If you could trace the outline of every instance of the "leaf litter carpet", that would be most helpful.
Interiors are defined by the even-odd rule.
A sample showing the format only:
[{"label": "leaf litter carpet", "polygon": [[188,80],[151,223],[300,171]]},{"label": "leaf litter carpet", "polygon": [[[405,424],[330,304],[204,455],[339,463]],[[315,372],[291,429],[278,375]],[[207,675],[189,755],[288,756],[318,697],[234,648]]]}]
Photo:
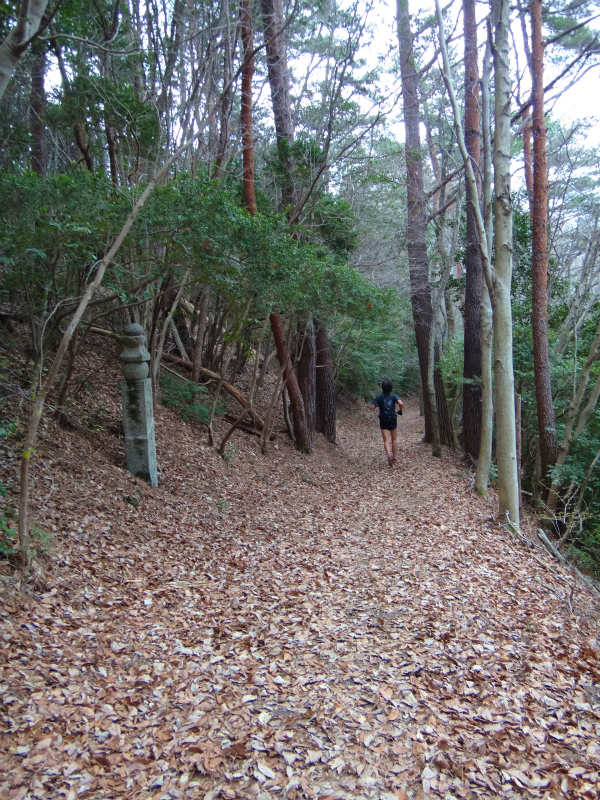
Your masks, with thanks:
[{"label": "leaf litter carpet", "polygon": [[[254,438],[238,433],[227,463],[206,447],[204,434],[159,408],[157,428],[161,486],[151,491],[115,464],[108,435],[94,444],[48,426],[36,480],[38,521],[56,528],[55,549],[37,586],[16,586],[4,566],[0,682],[2,716],[0,790],[2,798],[343,798],[599,797],[600,677],[597,618],[591,595],[549,557],[529,552],[493,522],[494,505],[468,493],[468,474],[454,453],[436,461],[420,440],[420,421],[414,408],[399,420],[400,467],[390,471],[385,461],[376,419],[357,406],[342,411],[338,447],[320,443],[315,457],[297,455],[280,434],[267,459],[259,455]],[[79,470],[70,456],[88,447]]]}]

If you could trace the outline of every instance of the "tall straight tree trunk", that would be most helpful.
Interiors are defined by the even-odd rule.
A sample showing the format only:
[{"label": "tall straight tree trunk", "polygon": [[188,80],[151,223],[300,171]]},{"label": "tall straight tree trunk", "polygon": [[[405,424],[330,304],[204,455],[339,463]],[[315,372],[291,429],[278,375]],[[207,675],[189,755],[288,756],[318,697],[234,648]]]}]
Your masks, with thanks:
[{"label": "tall straight tree trunk", "polygon": [[117,159],[117,138],[115,126],[107,119],[105,119],[105,132],[107,143],[108,158],[111,182],[115,190],[118,189],[119,181]]},{"label": "tall straight tree trunk", "polygon": [[325,325],[321,322],[317,322],[316,341],[316,429],[323,434],[328,441],[336,442],[336,391],[333,366],[331,355],[331,346]]},{"label": "tall straight tree trunk", "polygon": [[[442,373],[439,368],[439,364],[442,352],[441,347],[440,337],[435,331],[435,324],[431,324],[435,335],[434,348],[434,387],[440,444],[446,446],[453,447],[454,443],[452,431],[452,425],[446,396]],[[441,303],[443,303],[443,293],[440,298],[440,305],[436,313],[441,313]]]},{"label": "tall straight tree trunk", "polygon": [[479,204],[474,202],[477,186],[473,164],[467,151],[460,120],[460,112],[453,86],[451,69],[446,44],[440,0],[436,0],[436,11],[440,33],[440,44],[444,67],[443,77],[449,93],[453,111],[455,132],[465,167],[466,180],[471,184],[471,203],[474,207],[481,250],[484,275],[492,302],[494,339],[494,359],[496,386],[496,415],[499,510],[499,519],[517,530],[520,524],[518,483],[512,342],[512,319],[510,290],[512,274],[512,207],[510,185],[510,146],[511,142],[510,121],[511,88],[509,54],[509,0],[491,0],[494,35],[495,99],[494,176],[495,204],[495,266],[492,272],[486,228]]},{"label": "tall straight tree trunk", "polygon": [[311,450],[314,445],[316,422],[316,349],[314,324],[310,316],[300,339],[299,356],[297,362],[297,376],[304,404],[308,432],[311,442]]},{"label": "tall straight tree trunk", "polygon": [[42,177],[46,175],[47,166],[45,148],[45,104],[46,100],[45,87],[46,58],[45,51],[45,43],[36,40],[32,45],[33,58],[31,73],[30,122],[32,142],[31,150],[32,154],[31,164],[32,170]]},{"label": "tall straight tree trunk", "polygon": [[471,189],[468,181],[466,187],[466,279],[464,311],[463,430],[465,453],[474,460],[478,458],[481,436],[482,414],[481,387],[479,383],[481,376],[481,298],[483,283],[482,262],[473,202],[479,202],[480,122],[477,38],[477,26],[474,0],[463,0],[464,34],[465,102],[465,142],[468,153],[473,162],[477,183],[478,197],[470,199]]},{"label": "tall straight tree trunk", "polygon": [[243,47],[243,61],[241,87],[241,121],[243,164],[243,187],[245,203],[247,209],[251,215],[255,215],[257,211],[255,188],[254,148],[253,133],[252,106],[252,79],[254,70],[253,41],[253,31],[251,13],[250,0],[242,0],[242,28],[241,32]]},{"label": "tall straight tree trunk", "polygon": [[531,134],[532,130],[529,118],[530,114],[530,108],[528,107],[523,111],[522,118],[524,126],[523,131],[524,168],[526,189],[530,205],[530,211],[531,211],[533,195],[533,167],[531,143]]},{"label": "tall straight tree trunk", "polygon": [[298,382],[290,361],[285,342],[281,317],[277,311],[270,314],[270,320],[278,357],[283,372],[283,376],[292,409],[293,423],[296,447],[301,452],[310,453],[312,449],[303,399]]},{"label": "tall straight tree trunk", "polygon": [[493,310],[494,340],[494,359],[496,422],[496,454],[498,470],[499,518],[504,522],[509,522],[514,528],[519,528],[519,496],[517,472],[516,431],[514,395],[513,346],[511,302],[511,286],[513,263],[513,215],[510,180],[511,154],[510,106],[512,89],[509,58],[509,0],[491,0],[494,31],[495,119],[494,152],[494,207],[495,259],[491,297]]},{"label": "tall straight tree trunk", "polygon": [[[282,206],[293,210],[296,198],[294,175],[294,164],[290,149],[294,136],[284,30],[283,4],[281,0],[261,0],[261,6],[264,29],[265,46],[275,128],[280,160],[285,174],[282,190]],[[311,452],[312,448],[311,434],[308,428],[305,407],[296,376],[293,370],[286,351],[280,314],[274,311],[270,317],[279,360],[284,373],[284,380],[289,396],[292,411],[294,431],[297,449],[303,452]]]},{"label": "tall straight tree trunk", "polygon": [[192,372],[192,380],[196,385],[199,380],[202,363],[202,355],[206,330],[208,309],[210,297],[210,286],[203,287],[198,306],[198,316],[194,348]]},{"label": "tall straight tree trunk", "polygon": [[[488,497],[488,486],[492,457],[493,435],[493,369],[492,358],[493,336],[493,314],[487,281],[483,281],[480,303],[481,333],[481,370],[482,392],[481,396],[482,406],[480,445],[475,480],[475,491],[483,497]],[[482,105],[483,161],[483,224],[488,256],[492,251],[492,148],[490,122],[490,93],[489,88],[491,69],[491,43],[488,36],[484,56],[481,85]]]},{"label": "tall straight tree trunk", "polygon": [[435,337],[436,339],[435,325],[432,324],[430,330],[428,352],[428,361],[427,384],[428,394],[429,398],[433,398],[433,402],[430,403],[432,442],[432,455],[435,457],[441,457],[442,453],[440,441],[440,429],[438,409],[435,400],[436,395],[435,376]]},{"label": "tall straight tree trunk", "polygon": [[546,499],[548,492],[547,478],[548,470],[555,464],[557,456],[557,437],[552,393],[549,349],[548,345],[547,274],[548,267],[547,238],[548,185],[546,155],[546,134],[544,114],[543,64],[544,46],[542,39],[542,0],[531,0],[532,51],[533,153],[532,238],[532,323],[534,370],[541,465],[541,496]]},{"label": "tall straight tree trunk", "polygon": [[432,408],[436,398],[431,393],[432,383],[428,379],[429,346],[433,319],[426,239],[427,226],[420,131],[420,118],[417,69],[415,62],[408,4],[408,0],[397,0],[397,17],[405,132],[405,153],[407,173],[407,244],[410,278],[412,310],[422,385],[425,416],[425,442],[433,442],[432,421]]},{"label": "tall straight tree trunk", "polygon": [[276,136],[281,164],[285,175],[282,190],[282,206],[293,208],[297,194],[294,185],[294,162],[289,148],[294,140],[294,128],[291,110],[289,79],[287,63],[282,0],[261,0],[262,15],[264,27],[265,46],[267,58],[268,76],[270,86]]}]

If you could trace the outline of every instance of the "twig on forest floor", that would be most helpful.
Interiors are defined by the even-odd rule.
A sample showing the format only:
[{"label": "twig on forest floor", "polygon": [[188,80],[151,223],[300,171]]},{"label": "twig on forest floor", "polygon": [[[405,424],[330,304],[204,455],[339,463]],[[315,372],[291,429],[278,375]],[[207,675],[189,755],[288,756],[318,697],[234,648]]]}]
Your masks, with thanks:
[{"label": "twig on forest floor", "polygon": [[539,531],[538,535],[545,546],[538,545],[533,541],[524,536],[520,531],[509,525],[500,523],[500,527],[507,531],[516,539],[527,546],[530,551],[534,549],[553,556],[569,570],[575,580],[575,583],[571,583],[566,576],[554,569],[548,564],[543,562],[535,553],[530,552],[531,557],[538,563],[553,574],[561,579],[571,587],[571,598],[576,587],[577,579],[581,580],[590,591],[594,594],[596,598],[600,599],[600,592],[594,584],[592,580],[588,578],[579,570],[573,565],[568,562],[565,557],[557,551],[543,531]]}]

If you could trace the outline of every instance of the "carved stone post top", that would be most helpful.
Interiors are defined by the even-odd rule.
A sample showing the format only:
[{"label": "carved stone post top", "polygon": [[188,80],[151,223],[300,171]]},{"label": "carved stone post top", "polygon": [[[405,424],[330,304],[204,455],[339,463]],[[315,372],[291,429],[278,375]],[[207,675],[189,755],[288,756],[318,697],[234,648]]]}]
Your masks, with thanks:
[{"label": "carved stone post top", "polygon": [[120,360],[127,363],[136,362],[150,361],[150,354],[147,349],[146,344],[146,336],[143,327],[137,323],[133,323],[126,326],[124,330],[124,349],[120,355]]},{"label": "carved stone post top", "polygon": [[151,358],[146,346],[146,338],[144,330],[139,324],[135,323],[126,326],[124,330],[124,349],[120,355],[124,377],[127,381],[148,379],[149,369],[148,363]]}]

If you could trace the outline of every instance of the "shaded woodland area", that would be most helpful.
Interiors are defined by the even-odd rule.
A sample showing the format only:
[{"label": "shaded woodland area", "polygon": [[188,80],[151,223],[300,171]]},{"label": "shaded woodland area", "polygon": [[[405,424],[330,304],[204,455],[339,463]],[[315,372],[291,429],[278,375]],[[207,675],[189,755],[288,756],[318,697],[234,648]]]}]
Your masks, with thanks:
[{"label": "shaded woodland area", "polygon": [[[0,677],[8,701],[1,744],[11,758],[8,797],[261,797],[540,797],[596,796],[598,785],[597,581],[600,576],[600,204],[595,107],[581,108],[581,120],[567,122],[560,109],[599,68],[599,4],[582,0],[415,3],[255,0],[138,2],[133,0],[23,0],[0,7],[0,575],[6,594],[6,670]],[[136,323],[145,336],[157,439],[159,486],[148,487],[125,469],[119,359],[127,327]],[[364,407],[387,376],[408,404],[399,422],[400,469],[388,469]],[[76,631],[71,651],[48,620]],[[32,633],[38,668],[29,662]]]}]

